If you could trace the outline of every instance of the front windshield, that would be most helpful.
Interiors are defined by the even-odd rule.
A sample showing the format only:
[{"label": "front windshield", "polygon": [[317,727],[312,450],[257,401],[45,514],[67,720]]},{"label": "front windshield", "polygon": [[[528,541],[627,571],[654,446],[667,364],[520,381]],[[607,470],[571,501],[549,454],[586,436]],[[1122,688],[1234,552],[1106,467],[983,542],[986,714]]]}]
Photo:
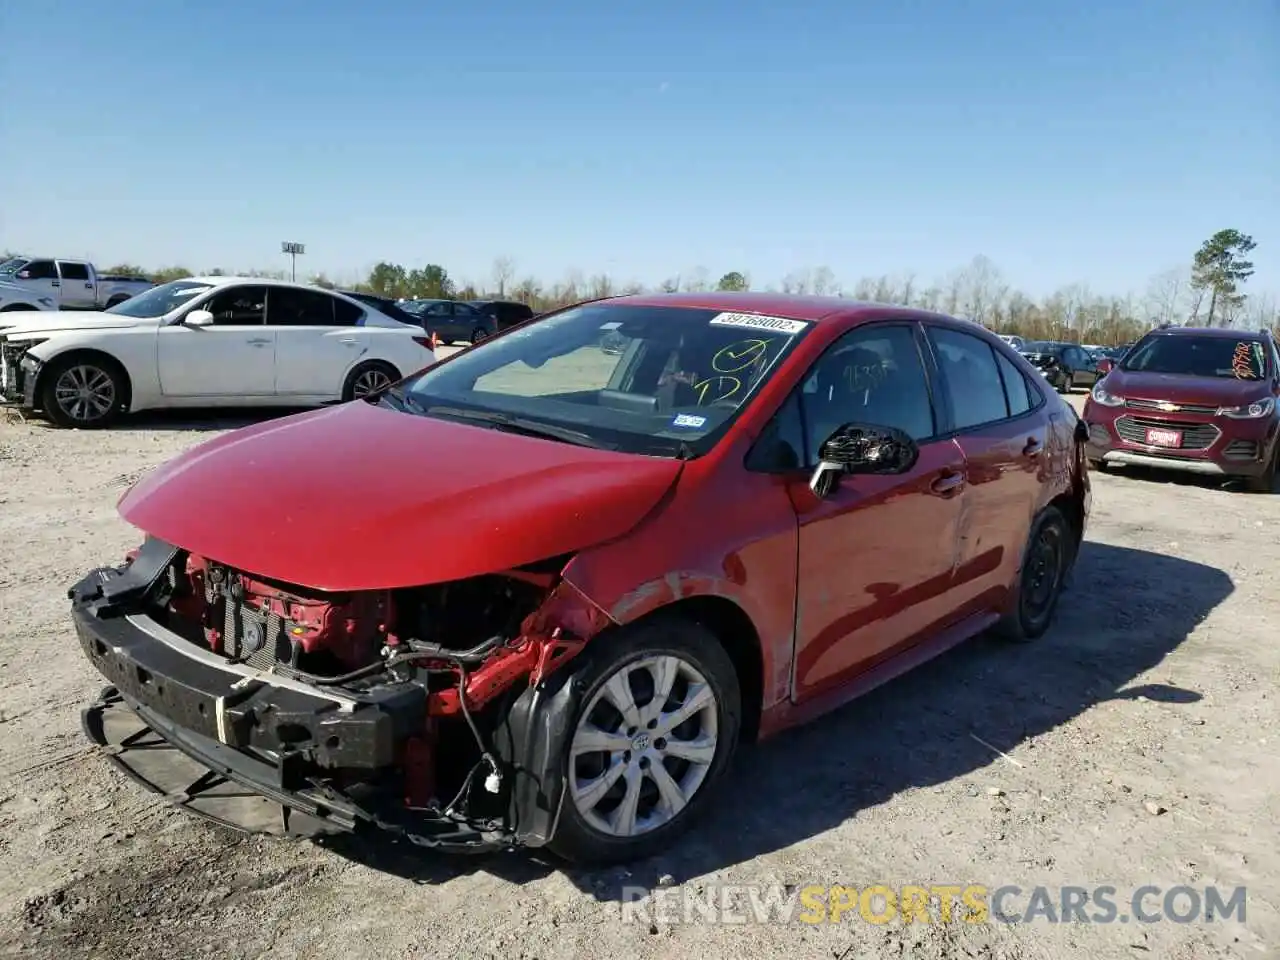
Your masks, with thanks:
[{"label": "front windshield", "polygon": [[26,258],[19,257],[8,259],[0,263],[0,276],[14,276],[23,266],[30,261]]},{"label": "front windshield", "polygon": [[459,420],[518,418],[528,426],[545,425],[577,433],[583,442],[627,452],[664,456],[698,454],[711,447],[787,352],[812,325],[805,321],[697,308],[637,305],[614,301],[579,305],[490,340],[409,379],[397,393],[408,412]]},{"label": "front windshield", "polygon": [[176,280],[150,289],[108,309],[107,313],[137,318],[158,318],[188,303],[194,297],[213,288],[209,283],[187,280]]},{"label": "front windshield", "polygon": [[1153,337],[1133,348],[1123,361],[1122,368],[1127,371],[1253,381],[1261,380],[1269,375],[1266,348],[1261,340],[1214,336],[1163,336]]}]

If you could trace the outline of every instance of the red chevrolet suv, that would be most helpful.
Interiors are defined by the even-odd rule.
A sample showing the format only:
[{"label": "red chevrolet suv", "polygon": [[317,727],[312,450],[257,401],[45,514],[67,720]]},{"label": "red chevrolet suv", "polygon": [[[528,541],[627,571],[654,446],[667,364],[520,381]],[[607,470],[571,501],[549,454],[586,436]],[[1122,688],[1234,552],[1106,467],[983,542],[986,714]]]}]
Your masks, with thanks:
[{"label": "red chevrolet suv", "polygon": [[1271,332],[1248,333],[1216,328],[1163,327],[1138,340],[1118,364],[1105,359],[1099,367],[1106,375],[1095,385],[1082,413],[1089,430],[1088,455],[1091,465],[1102,470],[1113,465],[1132,465],[1187,472],[1213,477],[1242,479],[1250,490],[1270,493],[1275,483],[1280,446],[1277,437],[1280,426],[1280,355]]},{"label": "red chevrolet suv", "polygon": [[[833,298],[715,293],[624,297],[577,305],[509,329],[362,400],[226,433],[148,474],[120,500],[121,515],[147,535],[131,561],[93,571],[71,589],[72,617],[85,654],[110,683],[85,725],[114,760],[159,791],[198,811],[202,791],[230,780],[332,829],[384,828],[438,850],[542,845],[571,860],[623,860],[653,854],[717,802],[714,788],[740,741],[761,738],[828,711],[990,626],[1021,642],[1045,633],[1084,532],[1091,501],[1082,422],[1024,358],[980,325],[935,314]],[[204,769],[168,781],[147,727]],[[225,792],[202,809],[231,820]]]}]

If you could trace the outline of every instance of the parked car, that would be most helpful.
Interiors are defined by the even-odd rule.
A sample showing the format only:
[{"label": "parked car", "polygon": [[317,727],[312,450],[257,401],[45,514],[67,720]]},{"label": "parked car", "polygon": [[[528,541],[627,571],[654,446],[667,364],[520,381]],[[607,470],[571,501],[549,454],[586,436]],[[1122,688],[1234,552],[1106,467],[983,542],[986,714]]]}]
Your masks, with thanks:
[{"label": "parked car", "polygon": [[1266,329],[1253,334],[1217,328],[1170,327],[1153,331],[1137,342],[1119,362],[1103,360],[1104,377],[1094,387],[1082,413],[1089,430],[1088,457],[1098,470],[1115,465],[1135,465],[1243,481],[1247,489],[1269,493],[1274,487],[1280,450],[1280,358],[1274,336]]},{"label": "parked car", "polygon": [[37,258],[18,256],[0,263],[0,281],[16,284],[30,291],[32,296],[49,298],[62,310],[98,310],[114,306],[155,285],[145,277],[99,276],[92,264],[86,261],[54,258]]},{"label": "parked car", "polygon": [[1019,351],[1057,391],[1068,393],[1075,387],[1090,387],[1096,382],[1098,375],[1095,362],[1078,344],[1050,341],[1032,341],[1024,344]]},{"label": "parked car", "polygon": [[19,311],[50,311],[57,310],[57,305],[53,298],[41,295],[37,291],[22,285],[8,282],[0,281],[0,313]]},{"label": "parked car", "polygon": [[108,426],[123,412],[168,407],[298,407],[354,399],[435,362],[430,340],[421,331],[344,296],[310,286],[262,279],[218,276],[188,278],[155,287],[102,313],[56,316],[16,313],[0,318],[0,394],[8,402],[43,413],[59,425],[93,429]]},{"label": "parked car", "polygon": [[416,317],[425,331],[436,336],[444,345],[462,342],[477,343],[499,331],[495,318],[481,311],[470,303],[443,299],[417,299],[400,302],[401,308]]},{"label": "parked car", "polygon": [[348,290],[338,290],[343,295],[349,297],[371,307],[386,316],[415,327],[422,327],[420,318],[404,310],[396,300],[378,295]]},{"label": "parked car", "polygon": [[1021,349],[1025,342],[1023,337],[1016,335],[998,335],[1000,339],[1011,346],[1015,349]]},{"label": "parked car", "polygon": [[529,305],[522,302],[502,300],[473,300],[468,302],[478,310],[494,320],[495,329],[500,331],[533,318],[536,314]]},{"label": "parked car", "polygon": [[[828,711],[989,627],[1018,642],[1045,634],[1081,541],[1091,502],[1079,419],[1016,351],[972,323],[934,314],[832,298],[709,293],[629,296],[576,305],[457,353],[375,397],[219,436],[149,473],[120,499],[120,514],[147,537],[129,562],[93,571],[71,590],[71,615],[85,655],[110,684],[87,723],[96,738],[142,723],[231,780],[335,831],[387,828],[423,847],[462,850],[547,846],[572,861],[624,861],[653,854],[726,799],[715,792],[740,740],[758,740]],[[605,328],[620,330],[628,345],[617,355],[599,350]]]}]

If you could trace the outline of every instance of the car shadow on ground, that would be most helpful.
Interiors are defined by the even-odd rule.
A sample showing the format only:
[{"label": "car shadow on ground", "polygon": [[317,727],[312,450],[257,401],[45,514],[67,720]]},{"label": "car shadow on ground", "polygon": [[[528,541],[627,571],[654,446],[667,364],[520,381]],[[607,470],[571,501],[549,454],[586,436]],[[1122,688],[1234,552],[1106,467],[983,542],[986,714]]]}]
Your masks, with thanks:
[{"label": "car shadow on ground", "polygon": [[[1211,490],[1218,490],[1242,496],[1259,496],[1246,490],[1244,481],[1239,479],[1223,479],[1184,472],[1154,469],[1146,467],[1129,465],[1124,467],[1109,467],[1106,472],[1108,476],[1157,485],[1169,485],[1185,487],[1195,487]],[[1271,496],[1280,493],[1280,475],[1272,485]]]},{"label": "car shadow on ground", "polygon": [[1039,642],[1016,646],[983,635],[826,717],[760,745],[742,749],[721,791],[718,810],[666,853],[624,868],[582,869],[519,853],[458,860],[392,844],[326,845],[373,868],[425,883],[439,882],[480,869],[518,883],[561,869],[581,891],[611,902],[634,896],[635,888],[693,879],[804,842],[907,790],[942,786],[991,765],[1026,741],[1068,723],[1101,701],[1143,698],[1177,706],[1200,700],[1198,692],[1160,683],[1133,683],[1183,642],[1199,622],[1230,595],[1234,586],[1225,572],[1194,562],[1137,549],[1085,542],[1071,588],[1063,596],[1056,626]]}]

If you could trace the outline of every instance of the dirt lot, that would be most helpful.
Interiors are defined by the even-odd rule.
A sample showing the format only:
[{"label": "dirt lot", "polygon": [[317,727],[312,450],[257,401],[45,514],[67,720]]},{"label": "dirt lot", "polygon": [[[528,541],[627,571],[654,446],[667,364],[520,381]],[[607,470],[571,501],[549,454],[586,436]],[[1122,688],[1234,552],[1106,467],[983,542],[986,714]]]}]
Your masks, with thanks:
[{"label": "dirt lot", "polygon": [[[0,422],[0,668],[0,952],[31,957],[550,957],[923,958],[1156,958],[1166,960],[1280,956],[1280,771],[1276,681],[1280,673],[1280,499],[1143,476],[1097,475],[1094,514],[1076,578],[1054,631],[1041,643],[1013,650],[982,638],[808,728],[742,755],[719,818],[668,856],[624,871],[569,872],[513,855],[461,862],[379,848],[337,852],[304,842],[240,839],[168,809],[93,755],[79,729],[79,710],[103,683],[81,656],[69,629],[64,589],[91,566],[118,559],[138,538],[114,513],[115,499],[139,472],[226,427],[226,421],[150,417],[104,434],[65,432],[30,424]],[[850,884],[1114,885],[1122,913],[1130,892],[1143,885],[1247,886],[1247,920],[1240,923],[872,925],[850,914],[838,925],[622,921],[618,900],[629,885],[714,888],[747,883]]]}]

